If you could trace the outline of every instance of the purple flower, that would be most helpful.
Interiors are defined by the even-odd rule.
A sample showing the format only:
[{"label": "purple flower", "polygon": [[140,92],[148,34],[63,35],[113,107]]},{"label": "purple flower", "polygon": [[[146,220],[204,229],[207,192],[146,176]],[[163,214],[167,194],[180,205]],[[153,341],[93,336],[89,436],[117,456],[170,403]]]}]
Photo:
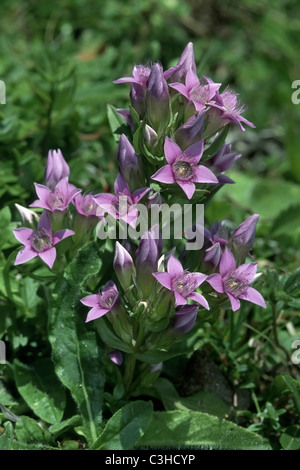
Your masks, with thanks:
[{"label": "purple flower", "polygon": [[266,306],[264,299],[258,291],[250,286],[255,277],[257,269],[257,263],[245,263],[236,268],[236,262],[234,257],[230,250],[226,247],[219,266],[220,274],[217,273],[209,275],[206,280],[213,288],[217,292],[227,295],[230,301],[233,312],[240,308],[240,299],[246,300],[265,308]]},{"label": "purple flower", "polygon": [[70,172],[69,167],[66,162],[64,158],[60,149],[56,150],[51,150],[48,152],[48,156],[46,165],[45,170],[45,183],[49,188],[53,188],[64,178],[68,178]]},{"label": "purple flower", "polygon": [[135,206],[143,197],[146,193],[150,192],[150,188],[142,188],[135,191],[131,194],[129,187],[123,176],[119,173],[115,181],[114,190],[115,188],[115,195],[107,193],[104,193],[94,196],[94,200],[98,205],[101,210],[97,211],[98,216],[101,216],[107,213],[119,220],[123,220],[134,228],[135,228],[138,215],[138,210]]},{"label": "purple flower", "polygon": [[153,273],[153,275],[160,284],[174,293],[176,305],[183,305],[187,304],[187,298],[195,301],[202,305],[204,308],[209,309],[209,306],[205,298],[194,290],[206,280],[207,276],[201,273],[191,273],[184,270],[179,260],[172,255],[169,260],[167,266],[168,272],[161,272]]},{"label": "purple flower", "polygon": [[145,112],[145,96],[149,78],[151,71],[149,67],[141,65],[133,67],[132,77],[124,77],[114,81],[113,83],[118,84],[127,83],[131,83],[131,87],[130,94],[131,102],[134,108],[140,116],[143,116]]},{"label": "purple flower", "polygon": [[65,177],[57,183],[57,184],[52,190],[47,187],[34,182],[37,195],[39,199],[33,202],[29,207],[37,207],[45,209],[51,212],[60,211],[65,211],[72,200],[76,195],[81,192],[81,189],[76,188],[74,185],[68,183],[68,179],[69,178]]},{"label": "purple flower", "polygon": [[76,208],[77,212],[82,215],[86,217],[97,217],[97,209],[98,207],[94,200],[94,197],[90,194],[83,195],[79,193],[77,193],[72,202]]},{"label": "purple flower", "polygon": [[209,160],[209,164],[211,164],[216,171],[218,173],[222,173],[230,168],[233,163],[242,156],[239,154],[235,152],[231,152],[231,144],[224,144],[216,154]]},{"label": "purple flower", "polygon": [[146,296],[150,295],[154,282],[155,282],[152,276],[153,272],[157,271],[158,267],[158,261],[162,250],[163,244],[161,236],[158,225],[154,225],[153,227],[143,234],[136,252],[136,260],[137,280],[140,287],[145,297]]},{"label": "purple flower", "polygon": [[115,363],[116,365],[121,366],[123,362],[123,356],[121,352],[117,350],[113,350],[115,351],[112,351],[108,354],[111,361]]},{"label": "purple flower", "polygon": [[68,229],[60,230],[52,234],[52,229],[48,213],[44,212],[41,216],[38,224],[38,228],[36,232],[29,228],[21,228],[13,230],[13,232],[18,241],[24,245],[24,248],[18,253],[14,264],[17,265],[22,264],[38,256],[52,269],[54,263],[56,258],[56,250],[55,245],[59,242],[67,237],[74,235],[74,232]]},{"label": "purple flower", "polygon": [[191,305],[185,305],[178,310],[175,314],[172,320],[172,329],[181,333],[181,334],[185,334],[189,332],[193,327],[195,323],[198,314],[199,306],[195,304]]},{"label": "purple flower", "polygon": [[220,115],[222,119],[228,122],[232,122],[238,125],[242,131],[246,131],[242,124],[243,122],[250,127],[255,128],[255,126],[241,115],[245,110],[245,106],[241,106],[236,95],[227,88],[222,94],[216,93],[214,100],[209,103],[212,106],[220,111],[221,111]]},{"label": "purple flower", "polygon": [[204,110],[207,104],[210,104],[210,102],[214,97],[221,85],[218,83],[214,83],[211,79],[207,77],[203,77],[206,83],[201,83],[195,72],[191,68],[186,75],[185,85],[181,83],[171,83],[169,86],[176,90],[184,96],[188,101],[194,105],[196,111],[200,111]]},{"label": "purple flower", "polygon": [[119,303],[119,293],[115,284],[110,280],[99,293],[92,295],[88,295],[79,301],[86,306],[91,307],[91,309],[87,315],[86,322],[94,320],[101,317],[109,312],[113,311]]},{"label": "purple flower", "polygon": [[152,67],[147,87],[146,98],[147,116],[152,127],[157,131],[162,125],[166,126],[169,113],[169,90],[168,85],[165,78],[164,78],[162,66],[156,62]]},{"label": "purple flower", "polygon": [[255,234],[257,223],[259,218],[259,214],[254,214],[240,224],[234,231],[229,241],[229,246],[233,247],[234,251],[240,260],[244,259],[249,253],[253,246],[255,239]]},{"label": "purple flower", "polygon": [[131,284],[132,286],[132,276],[135,271],[133,260],[131,256],[127,250],[117,241],[115,248],[115,255],[113,265],[115,271],[119,281],[124,290],[128,289]]},{"label": "purple flower", "polygon": [[201,183],[211,183],[216,184],[218,181],[214,174],[207,168],[197,164],[201,159],[203,152],[203,141],[198,142],[190,146],[183,152],[178,145],[168,137],[166,137],[164,147],[165,156],[168,164],[159,169],[151,178],[157,181],[169,184],[176,183],[182,188],[188,198],[191,199],[195,191],[195,187],[194,182]]},{"label": "purple flower", "polygon": [[196,75],[196,67],[194,54],[193,43],[189,42],[185,48],[179,60],[177,65],[171,68],[164,72],[165,79],[170,78],[172,82],[177,82],[184,83],[187,73],[191,69]]}]

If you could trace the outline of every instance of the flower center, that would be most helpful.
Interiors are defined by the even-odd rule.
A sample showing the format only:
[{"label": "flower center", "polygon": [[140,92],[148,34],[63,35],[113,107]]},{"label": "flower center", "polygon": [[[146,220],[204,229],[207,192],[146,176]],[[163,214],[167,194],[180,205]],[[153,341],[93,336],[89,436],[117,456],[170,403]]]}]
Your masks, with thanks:
[{"label": "flower center", "polygon": [[99,295],[99,304],[101,308],[110,309],[112,308],[115,303],[117,299],[118,295],[115,291],[109,290],[105,292],[101,292],[103,293]]},{"label": "flower center", "polygon": [[65,204],[65,199],[64,195],[61,192],[57,191],[53,191],[49,196],[49,203],[50,207],[58,209],[64,208]]},{"label": "flower center", "polygon": [[185,181],[190,180],[193,175],[193,168],[191,164],[187,162],[183,161],[178,161],[172,166],[175,178],[180,180],[184,180]]},{"label": "flower center", "polygon": [[191,89],[189,95],[190,99],[191,99],[200,103],[204,105],[206,105],[208,101],[209,95],[209,87],[206,85],[197,84]]},{"label": "flower center", "polygon": [[246,291],[248,287],[248,285],[244,280],[243,278],[236,279],[238,278],[232,273],[224,280],[225,284],[225,291],[229,293],[235,297],[239,297],[238,296]]},{"label": "flower center", "polygon": [[129,206],[131,205],[129,198],[125,195],[121,194],[119,194],[117,198],[113,201],[113,205],[116,211],[116,212],[119,216],[123,216],[127,214],[129,210]]},{"label": "flower center", "polygon": [[31,247],[37,252],[42,252],[52,247],[52,238],[50,234],[45,230],[47,229],[43,229],[35,233],[33,233],[30,238],[31,243]]},{"label": "flower center", "polygon": [[194,291],[197,285],[197,283],[193,276],[188,272],[186,272],[182,274],[173,279],[172,286],[172,290],[176,291],[182,295],[183,297],[187,297],[190,293]]}]

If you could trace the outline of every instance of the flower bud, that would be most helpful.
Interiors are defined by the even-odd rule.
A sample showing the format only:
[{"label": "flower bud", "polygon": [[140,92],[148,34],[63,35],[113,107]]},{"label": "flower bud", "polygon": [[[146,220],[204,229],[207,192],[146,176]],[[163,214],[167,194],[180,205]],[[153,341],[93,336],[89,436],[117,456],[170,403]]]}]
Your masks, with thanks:
[{"label": "flower bud", "polygon": [[157,131],[162,128],[166,127],[169,114],[169,92],[168,85],[163,75],[163,70],[161,66],[156,62],[152,67],[151,72],[148,83],[146,95],[146,100],[147,116],[151,126]]},{"label": "flower bud", "polygon": [[23,224],[28,227],[32,227],[34,224],[34,218],[37,222],[39,218],[37,214],[29,209],[26,208],[16,203],[15,202],[15,206],[21,216]]},{"label": "flower bud", "polygon": [[145,298],[148,298],[150,294],[155,281],[155,279],[152,275],[152,273],[157,271],[158,261],[162,247],[162,241],[161,236],[159,232],[159,226],[155,225],[148,231],[142,236],[139,246],[136,252],[136,260],[137,280],[143,294]]},{"label": "flower bud", "polygon": [[164,77],[167,79],[170,78],[171,82],[177,82],[184,83],[188,70],[192,69],[196,75],[196,67],[193,47],[193,43],[189,42],[185,48],[183,52],[177,65],[171,68],[164,73]]},{"label": "flower bud", "polygon": [[176,131],[175,136],[175,141],[183,151],[184,150],[193,144],[201,140],[203,134],[205,122],[205,113],[206,112],[202,111],[197,113],[190,118]]},{"label": "flower bud", "polygon": [[115,351],[111,351],[108,355],[112,362],[119,366],[122,365],[123,361],[123,356],[121,352],[117,350],[113,350]]},{"label": "flower bud", "polygon": [[222,255],[222,251],[221,246],[219,242],[215,243],[211,246],[211,247],[206,250],[204,258],[204,262],[210,265],[215,268],[219,265]]},{"label": "flower bud", "polygon": [[254,243],[255,237],[256,226],[259,218],[259,214],[254,214],[247,219],[241,224],[237,227],[233,233],[229,242],[229,247],[233,248],[234,253],[238,258],[239,263],[244,261],[249,252],[252,248]]},{"label": "flower bud", "polygon": [[119,166],[120,172],[128,184],[132,192],[133,191],[143,186],[142,170],[139,156],[135,152],[134,148],[127,138],[123,133],[120,138],[117,155],[117,159]]},{"label": "flower bud", "polygon": [[53,188],[57,185],[59,181],[66,177],[69,177],[70,170],[62,154],[61,150],[49,150],[48,155],[47,163],[45,169],[45,173],[44,177],[45,179],[45,183],[49,188]]},{"label": "flower bud", "polygon": [[135,270],[134,264],[131,256],[125,248],[117,241],[115,249],[115,255],[113,265],[115,271],[119,281],[121,285],[124,290],[128,289],[132,283],[132,275],[134,274]]},{"label": "flower bud", "polygon": [[172,320],[172,330],[181,334],[186,334],[192,329],[194,325],[196,320],[199,307],[198,305],[185,305],[178,310],[175,314]]}]

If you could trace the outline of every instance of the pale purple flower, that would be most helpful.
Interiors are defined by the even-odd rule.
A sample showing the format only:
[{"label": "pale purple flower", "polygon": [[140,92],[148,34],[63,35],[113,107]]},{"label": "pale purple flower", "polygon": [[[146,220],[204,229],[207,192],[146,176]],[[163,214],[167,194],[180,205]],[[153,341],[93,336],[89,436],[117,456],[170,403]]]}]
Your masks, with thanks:
[{"label": "pale purple flower", "polygon": [[241,115],[245,110],[244,105],[240,105],[239,101],[236,95],[231,90],[227,89],[222,93],[216,93],[213,102],[212,100],[209,104],[220,111],[220,116],[224,121],[228,122],[232,122],[238,125],[243,132],[245,129],[242,124],[243,123],[250,127],[255,128],[254,124],[250,122]]},{"label": "pale purple flower", "polygon": [[209,306],[205,298],[194,290],[206,280],[207,276],[201,273],[191,273],[184,270],[179,260],[172,255],[168,261],[167,272],[161,272],[153,273],[153,275],[160,284],[166,288],[172,291],[175,297],[175,305],[183,305],[187,304],[187,299],[194,300],[208,310]]},{"label": "pale purple flower", "polygon": [[233,248],[235,253],[241,261],[243,259],[248,255],[254,244],[256,228],[259,217],[259,214],[254,214],[248,218],[237,227],[232,234],[229,242],[229,246]]},{"label": "pale purple flower", "polygon": [[120,172],[115,181],[114,187],[115,191],[115,195],[108,193],[104,193],[94,196],[94,199],[100,208],[97,212],[98,216],[101,216],[107,213],[111,215],[118,220],[123,220],[134,228],[136,227],[138,212],[136,205],[143,197],[146,194],[150,191],[150,188],[142,188],[135,191],[131,194],[129,186]]},{"label": "pale purple flower", "polygon": [[87,296],[79,301],[86,306],[91,307],[91,309],[87,315],[86,322],[94,320],[101,317],[106,314],[112,311],[118,306],[120,301],[119,297],[119,293],[117,287],[112,281],[108,281],[105,285],[101,291],[97,294]]},{"label": "pale purple flower", "polygon": [[203,141],[198,142],[190,146],[186,150],[182,151],[180,147],[173,141],[170,138],[166,137],[164,147],[165,156],[168,164],[159,169],[151,178],[154,180],[164,183],[171,184],[176,182],[182,189],[190,200],[191,199],[196,189],[194,183],[211,183],[215,184],[219,181],[212,172],[212,171],[205,167],[200,165],[197,165],[201,158],[203,153]]},{"label": "pale purple flower", "polygon": [[81,192],[81,189],[76,188],[74,185],[68,183],[68,179],[69,178],[65,177],[57,183],[57,185],[52,189],[37,183],[34,183],[37,195],[39,199],[30,204],[30,207],[37,207],[45,209],[51,212],[60,211],[65,211],[70,203],[76,195]]},{"label": "pale purple flower", "polygon": [[76,208],[77,212],[82,215],[86,217],[97,217],[97,209],[98,207],[94,200],[94,196],[90,194],[82,195],[81,193],[77,193],[72,202]]},{"label": "pale purple flower", "polygon": [[48,152],[48,156],[46,165],[45,170],[45,182],[46,186],[50,188],[54,188],[58,183],[58,182],[64,178],[68,178],[70,173],[69,167],[66,162],[64,158],[60,149],[56,150],[51,150]]},{"label": "pale purple flower", "polygon": [[108,354],[108,355],[112,362],[119,366],[121,366],[123,362],[123,355],[120,351],[116,350],[112,351]]},{"label": "pale purple flower", "polygon": [[130,96],[132,105],[139,115],[143,116],[145,112],[145,99],[146,91],[151,70],[149,67],[142,65],[138,65],[133,68],[132,77],[123,77],[119,79],[114,81],[113,83],[118,84],[127,83],[131,83]]},{"label": "pale purple flower", "polygon": [[170,78],[171,82],[177,82],[184,83],[187,73],[191,69],[196,75],[196,67],[194,54],[193,43],[189,42],[185,48],[176,66],[172,67],[163,73],[165,78],[166,79]]},{"label": "pale purple flower", "polygon": [[215,273],[208,276],[206,280],[213,288],[216,292],[227,295],[230,301],[232,310],[235,311],[240,308],[240,299],[249,301],[266,309],[265,301],[260,293],[250,285],[255,279],[257,268],[257,263],[246,263],[237,267],[235,259],[233,255],[227,247],[226,247],[219,266],[220,273]]},{"label": "pale purple flower", "polygon": [[185,305],[176,311],[171,323],[171,328],[176,331],[180,332],[181,334],[185,334],[189,332],[193,327],[195,323],[198,314],[199,306],[195,304],[191,305]]},{"label": "pale purple flower", "polygon": [[22,264],[38,256],[52,269],[54,263],[56,258],[56,250],[55,245],[67,237],[74,235],[75,233],[68,229],[59,230],[53,234],[52,231],[51,224],[48,213],[44,211],[39,220],[38,227],[36,232],[29,228],[21,228],[13,230],[14,235],[20,243],[24,244],[24,248],[18,253],[14,264],[17,265]]},{"label": "pale purple flower", "polygon": [[187,71],[186,77],[185,84],[181,83],[173,83],[169,84],[170,87],[176,90],[186,98],[190,103],[194,105],[196,111],[201,111],[205,109],[207,104],[210,104],[210,102],[214,97],[221,85],[220,83],[214,83],[211,79],[207,77],[203,77],[205,82],[201,83],[195,72],[191,69]]}]

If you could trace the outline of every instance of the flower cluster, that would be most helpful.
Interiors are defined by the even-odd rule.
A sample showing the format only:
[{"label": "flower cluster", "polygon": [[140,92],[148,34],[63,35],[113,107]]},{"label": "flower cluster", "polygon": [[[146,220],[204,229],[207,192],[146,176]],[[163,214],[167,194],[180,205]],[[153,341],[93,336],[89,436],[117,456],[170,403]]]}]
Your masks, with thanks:
[{"label": "flower cluster", "polygon": [[[234,183],[225,173],[241,155],[234,152],[225,140],[230,126],[237,126],[245,132],[244,125],[255,127],[242,115],[245,110],[234,92],[228,88],[221,92],[221,85],[208,77],[198,78],[192,43],[188,43],[177,65],[165,71],[160,63],[154,63],[150,66],[134,66],[131,76],[118,79],[115,84],[130,83],[130,109],[116,109],[115,113],[124,119],[124,132],[119,139],[117,154],[118,173],[115,180],[114,193],[85,194],[69,182],[69,167],[60,151],[49,151],[45,173],[45,185],[35,183],[37,198],[30,206],[44,210],[34,231],[36,213],[24,208],[18,210],[31,227],[14,230],[15,237],[25,246],[17,255],[15,264],[24,263],[38,256],[52,269],[56,258],[58,265],[67,252],[73,253],[88,241],[95,227],[106,223],[108,215],[120,230],[124,224],[132,229],[128,238],[116,235],[114,260],[110,280],[103,285],[100,280],[98,290],[82,298],[80,303],[90,308],[85,322],[98,321],[100,333],[102,325],[110,328],[110,332],[118,337],[119,350],[113,348],[103,332],[100,336],[108,348],[108,355],[112,362],[120,366],[123,362],[122,351],[136,355],[142,360],[149,351],[165,351],[183,335],[191,331],[197,319],[213,308],[222,306],[237,311],[243,299],[265,308],[265,303],[261,294],[251,286],[257,277],[257,263],[247,260],[253,247],[258,217],[255,213],[234,229],[223,220],[204,230],[204,243],[202,248],[192,252],[185,248],[186,239],[178,246],[171,237],[162,239],[161,223],[152,224],[140,233],[139,240],[131,234],[141,226],[139,207],[143,206],[149,220],[151,208],[176,203],[183,207],[187,204],[206,204],[222,186]],[[61,250],[55,246],[69,236],[69,244],[61,243]]]}]

